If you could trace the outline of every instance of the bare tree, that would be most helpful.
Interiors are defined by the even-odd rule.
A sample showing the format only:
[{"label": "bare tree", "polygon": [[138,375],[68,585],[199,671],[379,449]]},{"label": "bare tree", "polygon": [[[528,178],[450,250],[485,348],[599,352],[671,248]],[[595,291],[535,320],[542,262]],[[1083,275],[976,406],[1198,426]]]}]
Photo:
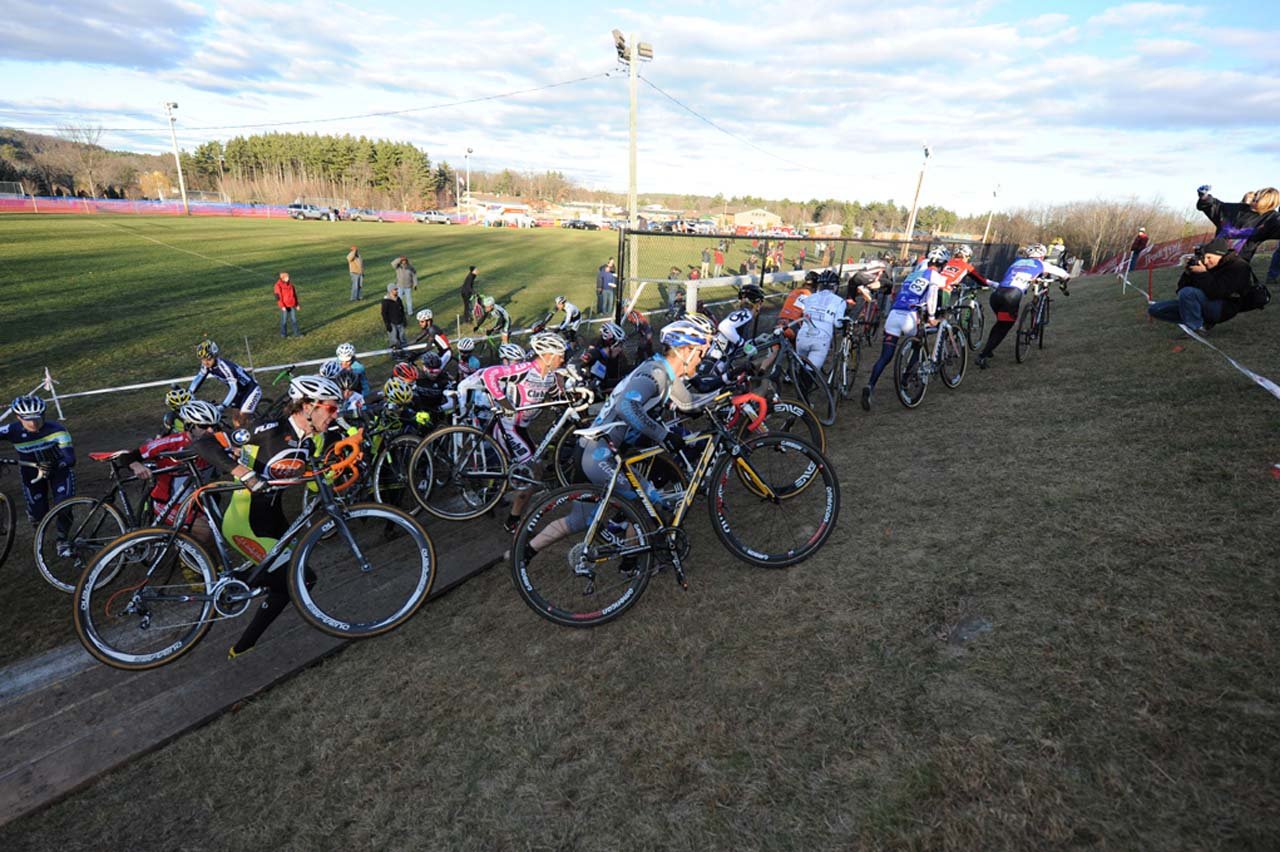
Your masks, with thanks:
[{"label": "bare tree", "polygon": [[71,152],[74,163],[76,181],[87,189],[91,197],[97,197],[105,163],[109,153],[98,144],[103,132],[101,126],[77,125],[61,125],[59,129],[59,136],[71,143]]}]

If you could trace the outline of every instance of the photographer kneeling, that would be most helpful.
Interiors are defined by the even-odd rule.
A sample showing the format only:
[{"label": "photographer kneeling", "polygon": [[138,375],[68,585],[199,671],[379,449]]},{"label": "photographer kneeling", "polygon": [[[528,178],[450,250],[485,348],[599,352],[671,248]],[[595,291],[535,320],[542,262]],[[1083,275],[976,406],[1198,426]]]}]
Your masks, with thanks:
[{"label": "photographer kneeling", "polygon": [[1182,324],[1201,335],[1214,325],[1232,319],[1242,308],[1241,300],[1253,287],[1253,277],[1250,265],[1232,250],[1226,240],[1218,238],[1202,247],[1190,258],[1177,286],[1177,299],[1152,303],[1148,309],[1149,315],[1156,319]]}]

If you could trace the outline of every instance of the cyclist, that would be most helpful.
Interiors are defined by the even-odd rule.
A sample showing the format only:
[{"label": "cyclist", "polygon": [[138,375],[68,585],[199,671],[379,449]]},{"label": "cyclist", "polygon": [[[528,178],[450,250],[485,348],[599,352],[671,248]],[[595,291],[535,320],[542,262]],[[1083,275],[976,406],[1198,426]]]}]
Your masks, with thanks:
[{"label": "cyclist", "polygon": [[474,352],[476,344],[472,338],[464,337],[458,343],[459,357],[457,363],[458,378],[462,379],[471,375],[481,368],[481,362]]},{"label": "cyclist", "polygon": [[[217,407],[203,400],[190,400],[179,409],[178,415],[186,429],[154,438],[121,458],[141,480],[153,482],[150,494],[157,524],[174,525],[180,521],[191,524],[190,531],[201,544],[210,548],[215,545],[205,516],[195,510],[194,504],[189,505],[184,517],[179,518],[179,512],[194,484],[189,482],[185,466],[180,467],[180,462],[163,454],[184,451],[195,441],[215,431],[220,421]],[[197,469],[207,471],[210,465],[201,458],[197,460]],[[148,460],[158,468],[154,472],[146,464]]]},{"label": "cyclist", "polygon": [[[609,448],[608,439],[625,455],[626,449],[661,444],[673,455],[686,449],[682,430],[669,428],[661,419],[669,401],[689,412],[693,407],[685,381],[693,377],[712,342],[713,334],[704,322],[685,318],[670,323],[660,331],[660,340],[667,350],[638,365],[614,390],[593,422],[593,426],[616,424],[605,437],[580,440],[581,466],[589,481],[607,489],[616,472],[618,463]],[[568,516],[551,522],[535,536],[526,548],[525,557],[530,558],[540,549],[565,535],[586,529],[591,520],[587,505],[578,503]],[[627,480],[620,479],[614,493],[628,502],[639,499]],[[641,479],[641,483],[650,499],[660,508],[668,508],[666,501],[653,485]]]},{"label": "cyclist", "polygon": [[504,307],[497,304],[492,296],[484,296],[479,303],[480,309],[480,314],[473,328],[473,332],[479,332],[486,320],[493,319],[493,325],[484,333],[487,335],[500,334],[502,343],[508,343],[512,324],[511,317]]},{"label": "cyclist", "polygon": [[[633,332],[638,340],[636,348],[636,357],[637,361],[645,360],[654,354],[653,341],[653,330],[648,318],[645,314],[633,308],[628,314],[626,319],[634,328]],[[617,339],[620,344],[625,340],[625,333]],[[621,331],[621,326],[616,327]]]},{"label": "cyclist", "polygon": [[339,417],[344,418],[350,417],[357,418],[362,417],[367,399],[360,390],[361,380],[351,369],[341,369],[333,379],[341,393],[341,404],[339,408]]},{"label": "cyclist", "polygon": [[193,397],[187,389],[175,385],[166,393],[165,400],[168,410],[163,417],[162,421],[163,427],[162,435],[178,433],[184,431],[185,425],[179,414],[179,410],[187,403],[192,401]]},{"label": "cyclist", "polygon": [[[540,414],[540,410],[520,411],[516,409],[542,403],[547,397],[563,394],[563,376],[556,371],[564,365],[567,347],[563,338],[552,332],[542,332],[531,336],[530,345],[533,355],[531,360],[493,366],[481,372],[483,384],[492,402],[501,412],[498,425],[513,464],[527,464],[533,457],[534,443],[528,433],[528,425]],[[520,516],[531,495],[530,489],[519,489],[513,499],[511,512],[504,525],[508,532],[515,532]]]},{"label": "cyclist", "polygon": [[555,307],[552,316],[557,312],[563,311],[565,315],[563,321],[553,329],[562,336],[570,346],[575,345],[578,329],[582,319],[580,310],[567,300],[565,296],[561,295],[555,298]]},{"label": "cyclist", "polygon": [[861,391],[861,404],[864,410],[870,411],[872,396],[880,375],[893,359],[899,338],[915,334],[917,326],[917,310],[925,307],[928,325],[935,325],[937,321],[934,317],[938,303],[938,294],[944,280],[940,271],[948,259],[947,252],[939,247],[929,251],[924,268],[911,272],[903,282],[885,322],[882,352],[872,368],[868,383]]},{"label": "cyclist", "polygon": [[449,375],[445,372],[443,362],[439,355],[433,352],[428,352],[422,357],[422,370],[414,370],[415,374],[411,380],[407,371],[397,371],[396,376],[403,379],[412,386],[414,393],[413,406],[416,410],[432,412],[439,410],[446,400],[445,393],[452,385]]},{"label": "cyclist", "polygon": [[829,271],[821,274],[818,281],[819,291],[798,300],[797,305],[802,311],[802,323],[797,333],[795,345],[798,355],[820,370],[825,362],[833,339],[836,326],[843,323],[849,302],[833,290],[839,282],[839,274]]},{"label": "cyclist", "polygon": [[[285,514],[283,489],[270,487],[267,480],[300,478],[309,458],[318,451],[313,437],[326,434],[337,418],[342,393],[332,380],[318,375],[304,375],[291,379],[288,392],[291,401],[282,419],[259,422],[231,457],[212,433],[193,442],[192,448],[218,472],[238,478],[247,488],[233,492],[220,526],[226,541],[255,563],[263,559],[291,523]],[[274,560],[262,577],[268,594],[239,640],[228,649],[231,660],[251,649],[289,601],[286,567],[292,555],[287,549]],[[314,583],[314,577],[308,572],[307,585]]]},{"label": "cyclist", "polygon": [[[11,406],[17,422],[0,425],[0,439],[12,442],[19,461],[31,463],[38,467],[20,466],[19,473],[28,517],[34,527],[45,517],[51,505],[75,495],[74,467],[76,459],[71,435],[60,422],[45,419],[46,404],[41,397],[25,394],[13,400]],[[70,513],[63,512],[58,515],[57,552],[60,557],[70,557],[75,554],[66,539],[72,519]]]},{"label": "cyclist", "polygon": [[434,351],[439,355],[443,363],[447,364],[452,356],[452,350],[450,342],[445,331],[433,323],[434,315],[431,309],[422,309],[415,315],[421,331],[412,344],[427,342],[431,345],[425,351]]},{"label": "cyclist", "polygon": [[525,361],[528,357],[526,352],[520,345],[513,343],[505,343],[500,345],[498,350],[500,365],[508,365]]},{"label": "cyclist", "polygon": [[1034,278],[1043,274],[1058,278],[1064,294],[1068,293],[1067,286],[1070,276],[1068,272],[1060,267],[1046,262],[1047,248],[1042,244],[1031,244],[1024,249],[1026,256],[1017,260],[1010,266],[990,297],[990,305],[996,316],[996,321],[981,352],[976,357],[976,362],[981,369],[986,369],[993,353],[1016,322],[1022,297]]},{"label": "cyclist", "polygon": [[964,281],[966,277],[971,277],[983,287],[991,287],[991,282],[975,269],[970,262],[973,252],[970,246],[962,244],[956,246],[955,250],[940,272],[945,280],[944,288],[949,291]]},{"label": "cyclist", "polygon": [[739,289],[739,306],[718,324],[716,333],[707,357],[717,362],[726,360],[742,346],[752,336],[744,332],[756,319],[765,299],[765,293],[758,285],[748,284]]},{"label": "cyclist", "polygon": [[370,394],[370,387],[365,368],[356,358],[356,350],[354,345],[348,341],[337,346],[336,353],[339,368],[353,372],[359,378],[359,392],[366,397]]},{"label": "cyclist", "polygon": [[237,425],[245,424],[255,411],[262,394],[261,388],[253,377],[239,365],[219,356],[219,348],[215,341],[204,339],[196,348],[196,354],[202,365],[190,384],[188,392],[194,395],[206,378],[210,376],[228,385],[227,397],[218,405],[220,411],[235,409],[232,416]]},{"label": "cyclist", "polygon": [[611,390],[622,378],[625,361],[623,355],[624,330],[617,323],[609,321],[602,324],[597,341],[586,349],[579,359],[582,369],[597,382],[602,389]]}]

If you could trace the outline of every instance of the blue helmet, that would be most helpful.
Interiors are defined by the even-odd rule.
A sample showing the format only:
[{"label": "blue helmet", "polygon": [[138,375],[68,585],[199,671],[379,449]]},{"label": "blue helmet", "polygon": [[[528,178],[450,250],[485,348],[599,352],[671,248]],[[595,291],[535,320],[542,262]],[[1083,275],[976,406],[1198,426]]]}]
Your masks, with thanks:
[{"label": "blue helmet", "polygon": [[693,346],[704,346],[710,344],[711,336],[701,324],[683,319],[672,322],[662,328],[660,338],[663,344],[670,347]]}]

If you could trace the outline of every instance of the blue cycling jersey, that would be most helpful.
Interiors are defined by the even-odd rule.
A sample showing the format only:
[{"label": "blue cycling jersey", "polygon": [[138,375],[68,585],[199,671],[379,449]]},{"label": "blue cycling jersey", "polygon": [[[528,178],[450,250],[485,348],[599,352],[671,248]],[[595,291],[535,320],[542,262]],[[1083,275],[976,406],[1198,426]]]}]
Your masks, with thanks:
[{"label": "blue cycling jersey", "polygon": [[76,459],[71,436],[62,424],[53,420],[44,420],[40,428],[33,432],[26,430],[19,421],[0,426],[0,439],[12,442],[20,460],[41,464],[60,463],[66,467],[75,466]]},{"label": "blue cycling jersey", "polygon": [[1060,278],[1069,278],[1069,274],[1064,269],[1036,258],[1019,258],[1006,271],[999,285],[1002,288],[1015,288],[1025,293],[1033,279],[1043,274],[1053,275]]},{"label": "blue cycling jersey", "polygon": [[923,305],[935,303],[937,288],[944,283],[941,275],[931,268],[924,268],[912,272],[903,282],[896,298],[892,305],[892,310],[913,310]]},{"label": "blue cycling jersey", "polygon": [[665,437],[668,431],[666,426],[653,416],[670,397],[671,389],[676,382],[675,371],[665,357],[657,355],[638,366],[618,384],[593,422],[593,427],[621,421],[625,426],[615,427],[608,435],[618,446],[633,444],[642,434],[657,443]]},{"label": "blue cycling jersey", "polygon": [[228,409],[257,387],[257,382],[245,369],[233,362],[223,358],[217,358],[211,368],[202,365],[189,386],[189,392],[194,395],[205,379],[210,376],[228,385],[228,394],[221,404]]}]

